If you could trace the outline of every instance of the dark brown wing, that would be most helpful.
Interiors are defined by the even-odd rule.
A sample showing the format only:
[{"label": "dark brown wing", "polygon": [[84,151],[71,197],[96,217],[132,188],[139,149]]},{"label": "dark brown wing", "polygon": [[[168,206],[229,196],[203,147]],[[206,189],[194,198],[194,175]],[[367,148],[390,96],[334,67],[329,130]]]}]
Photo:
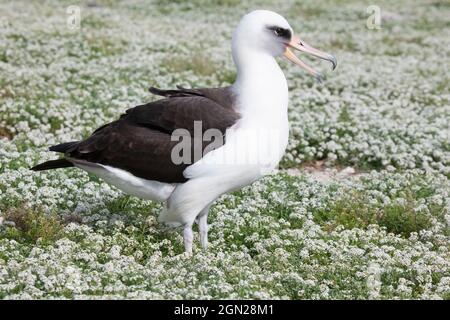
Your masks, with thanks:
[{"label": "dark brown wing", "polygon": [[66,151],[66,157],[74,159],[79,159],[94,163],[99,163],[128,171],[134,175],[145,179],[171,183],[174,182],[182,182],[186,180],[182,174],[187,165],[184,164],[176,165],[171,161],[171,151],[176,142],[171,141],[169,134],[143,126],[138,125],[130,121],[125,118],[121,118],[98,131],[85,140],[78,143],[77,145]]},{"label": "dark brown wing", "polygon": [[[164,91],[156,89],[158,94],[166,96],[167,98],[130,109],[116,121],[98,128],[89,138],[77,143],[68,145],[65,154],[68,158],[79,159],[123,169],[141,178],[169,183],[186,181],[182,173],[189,164],[174,164],[171,159],[172,149],[179,141],[171,141],[171,133],[177,129],[188,129],[193,135],[194,121],[201,121],[203,131],[214,128],[219,130],[223,133],[239,119],[239,115],[233,108],[233,98],[229,88],[223,89],[185,89]],[[204,143],[203,148],[208,144]]]},{"label": "dark brown wing", "polygon": [[231,86],[222,88],[209,88],[187,89],[180,86],[177,86],[178,90],[162,90],[154,87],[150,87],[149,91],[154,94],[166,97],[175,97],[198,96],[202,96],[207,98],[217,103],[221,106],[228,109],[233,109],[235,104],[235,97],[233,92]]},{"label": "dark brown wing", "polygon": [[194,89],[166,90],[166,91],[154,88],[150,88],[151,92],[168,98],[135,107],[126,111],[126,116],[134,123],[150,127],[163,132],[170,133],[179,128],[187,129],[192,135],[194,130],[194,121],[201,121],[202,129],[202,133],[207,130],[212,128],[220,130],[222,134],[240,118],[239,114],[233,109],[233,96],[230,87],[217,89]]}]

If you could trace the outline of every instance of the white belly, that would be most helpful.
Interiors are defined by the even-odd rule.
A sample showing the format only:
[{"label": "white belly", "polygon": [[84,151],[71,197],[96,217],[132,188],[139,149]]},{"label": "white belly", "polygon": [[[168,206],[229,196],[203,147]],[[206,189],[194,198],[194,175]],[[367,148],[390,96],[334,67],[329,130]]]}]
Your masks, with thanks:
[{"label": "white belly", "polygon": [[116,187],[126,193],[144,199],[159,201],[166,201],[172,193],[176,186],[176,184],[165,183],[157,181],[139,178],[124,170],[100,164],[89,165],[85,165],[77,163],[74,163],[74,165],[88,172],[96,175],[108,183]]},{"label": "white belly", "polygon": [[160,221],[183,224],[192,222],[201,210],[211,203],[221,195],[250,184],[264,175],[270,173],[278,164],[287,145],[288,135],[288,124],[280,130],[247,130],[251,127],[237,126],[234,131],[227,132],[225,145],[205,155],[202,159],[185,169],[184,176],[189,179],[186,183],[179,184],[168,200],[167,209],[160,216]]}]

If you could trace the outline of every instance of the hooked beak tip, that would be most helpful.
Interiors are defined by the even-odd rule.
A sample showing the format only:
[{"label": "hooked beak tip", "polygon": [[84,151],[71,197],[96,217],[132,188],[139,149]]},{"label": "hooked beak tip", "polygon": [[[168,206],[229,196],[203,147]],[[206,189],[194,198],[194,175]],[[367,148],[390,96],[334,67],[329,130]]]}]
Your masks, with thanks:
[{"label": "hooked beak tip", "polygon": [[330,61],[332,64],[332,70],[334,71],[336,69],[337,65],[337,60],[335,56],[333,55],[331,55]]}]

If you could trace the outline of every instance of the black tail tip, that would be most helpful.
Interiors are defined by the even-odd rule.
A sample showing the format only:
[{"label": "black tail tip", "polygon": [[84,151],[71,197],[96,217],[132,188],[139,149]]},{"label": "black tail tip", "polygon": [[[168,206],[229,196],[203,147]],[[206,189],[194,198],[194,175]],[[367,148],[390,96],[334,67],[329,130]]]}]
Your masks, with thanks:
[{"label": "black tail tip", "polygon": [[59,159],[55,160],[51,160],[37,165],[29,169],[33,171],[38,171],[54,169],[60,168],[73,167],[73,164],[69,161],[65,159]]},{"label": "black tail tip", "polygon": [[34,171],[40,171],[50,169],[49,167],[48,169],[48,164],[46,163],[41,163],[43,164],[39,164],[30,168],[29,169],[29,170]]},{"label": "black tail tip", "polygon": [[49,147],[49,151],[64,153],[68,151],[71,148],[76,145],[79,141],[73,141],[69,142],[63,143]]}]

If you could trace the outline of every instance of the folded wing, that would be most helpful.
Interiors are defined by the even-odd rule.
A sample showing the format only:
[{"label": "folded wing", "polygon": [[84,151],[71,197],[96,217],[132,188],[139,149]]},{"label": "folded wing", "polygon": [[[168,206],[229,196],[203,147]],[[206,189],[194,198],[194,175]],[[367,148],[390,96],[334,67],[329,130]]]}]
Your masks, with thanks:
[{"label": "folded wing", "polygon": [[[218,129],[223,133],[239,119],[239,115],[234,108],[234,99],[231,89],[227,87],[214,89],[193,89],[163,90],[151,88],[151,92],[165,97],[166,98],[130,109],[116,121],[105,125],[96,130],[91,136],[80,142],[63,144],[65,148],[52,147],[56,151],[63,151],[68,159],[75,162],[79,160],[106,165],[126,170],[134,175],[145,179],[171,183],[186,181],[183,172],[190,164],[174,164],[171,158],[172,149],[179,141],[171,141],[171,134],[177,129],[187,129],[193,138],[195,121],[201,121],[202,133],[209,129]],[[208,144],[204,143],[204,147]]]}]

